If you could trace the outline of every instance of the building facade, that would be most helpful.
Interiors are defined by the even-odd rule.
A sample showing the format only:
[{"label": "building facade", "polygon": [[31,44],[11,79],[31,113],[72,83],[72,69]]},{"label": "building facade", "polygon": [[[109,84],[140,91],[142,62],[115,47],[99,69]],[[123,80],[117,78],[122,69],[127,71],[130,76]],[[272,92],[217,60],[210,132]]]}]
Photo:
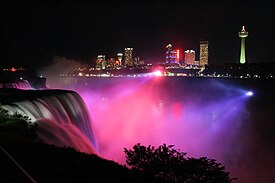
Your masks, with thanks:
[{"label": "building facade", "polygon": [[186,50],[185,53],[185,65],[195,65],[195,51],[193,50]]},{"label": "building facade", "polygon": [[122,65],[123,53],[117,53],[117,61],[118,59],[117,65],[121,66]]},{"label": "building facade", "polygon": [[168,44],[166,47],[166,59],[165,63],[168,64],[172,64],[179,63],[179,50],[175,50],[172,48],[172,44]]},{"label": "building facade", "polygon": [[128,66],[133,66],[133,48],[125,48],[124,57],[125,64],[123,65]]},{"label": "building facade", "polygon": [[104,55],[99,55],[97,56],[96,65],[96,69],[105,69],[106,65],[106,56]]},{"label": "building facade", "polygon": [[203,66],[208,65],[208,61],[209,51],[208,47],[209,47],[208,41],[200,41],[200,66],[205,67]]}]

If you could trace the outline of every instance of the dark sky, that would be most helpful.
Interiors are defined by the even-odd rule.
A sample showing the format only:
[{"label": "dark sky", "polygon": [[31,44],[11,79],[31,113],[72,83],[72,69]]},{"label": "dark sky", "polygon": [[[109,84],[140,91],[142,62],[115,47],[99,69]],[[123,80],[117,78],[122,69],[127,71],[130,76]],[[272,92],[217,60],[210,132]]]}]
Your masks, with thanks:
[{"label": "dark sky", "polygon": [[133,47],[135,56],[140,56],[146,63],[151,62],[164,61],[165,46],[169,43],[183,51],[187,49],[194,49],[198,56],[200,39],[209,40],[209,64],[224,63],[236,63],[239,58],[240,38],[238,38],[238,32],[244,24],[249,34],[246,42],[247,60],[252,63],[259,62],[275,62],[273,53],[275,49],[274,38],[275,30],[274,7],[272,1],[260,1],[256,2],[250,1],[187,1],[183,0],[179,1],[174,0],[164,1],[124,1],[120,0],[112,1],[94,1],[66,1],[62,2],[52,1],[9,1],[1,3],[1,65],[40,66],[50,64],[53,55],[62,56],[84,62],[94,62],[97,54],[104,54],[108,57],[114,57],[118,52],[122,52],[125,47]]}]

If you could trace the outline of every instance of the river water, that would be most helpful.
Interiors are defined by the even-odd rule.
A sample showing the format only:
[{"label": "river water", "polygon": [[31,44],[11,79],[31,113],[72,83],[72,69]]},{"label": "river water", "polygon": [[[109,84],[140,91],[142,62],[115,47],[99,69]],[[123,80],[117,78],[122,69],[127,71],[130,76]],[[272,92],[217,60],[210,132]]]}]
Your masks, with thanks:
[{"label": "river water", "polygon": [[[75,90],[82,96],[89,109],[93,127],[100,154],[104,158],[115,161],[121,164],[125,164],[124,148],[131,149],[135,144],[152,145],[156,147],[163,144],[171,145],[183,152],[187,152],[187,157],[206,157],[214,159],[223,164],[232,177],[239,178],[234,182],[250,183],[263,182],[267,183],[275,181],[275,115],[274,108],[275,102],[274,92],[275,94],[274,80],[221,79],[217,78],[158,77],[147,77],[89,78],[62,78],[62,88]],[[248,91],[253,91],[253,96],[246,95]]]}]

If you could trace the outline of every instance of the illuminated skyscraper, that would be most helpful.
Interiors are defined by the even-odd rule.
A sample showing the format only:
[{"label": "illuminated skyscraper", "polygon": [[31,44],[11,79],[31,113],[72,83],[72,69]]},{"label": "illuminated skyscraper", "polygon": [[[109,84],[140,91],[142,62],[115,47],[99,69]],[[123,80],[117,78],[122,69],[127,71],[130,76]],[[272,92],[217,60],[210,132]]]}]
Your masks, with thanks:
[{"label": "illuminated skyscraper", "polygon": [[194,60],[195,62],[195,51],[193,50],[186,50],[185,53],[185,64],[188,65],[195,65]]},{"label": "illuminated skyscraper", "polygon": [[107,58],[107,63],[106,68],[112,69],[115,68],[115,63],[116,65],[115,60],[114,58],[109,58],[108,60]]},{"label": "illuminated skyscraper", "polygon": [[241,44],[240,59],[240,63],[243,64],[246,62],[245,51],[245,39],[248,35],[248,32],[246,31],[244,26],[242,26],[242,28],[241,32],[238,33],[238,34],[241,39]]},{"label": "illuminated skyscraper", "polygon": [[200,41],[200,66],[203,66],[208,65],[208,53],[209,55],[208,48],[208,41]]},{"label": "illuminated skyscraper", "polygon": [[106,65],[105,55],[98,55],[97,57],[96,64],[96,68],[99,69],[105,69]]},{"label": "illuminated skyscraper", "polygon": [[124,55],[125,57],[124,56],[125,62],[125,66],[133,66],[133,48],[125,48],[125,52]]},{"label": "illuminated skyscraper", "polygon": [[166,64],[175,63],[179,63],[179,50],[173,50],[172,48],[172,44],[168,44],[166,47]]},{"label": "illuminated skyscraper", "polygon": [[118,63],[119,61],[118,65],[121,65],[122,64],[123,54],[124,53],[118,53],[117,55]]},{"label": "illuminated skyscraper", "polygon": [[140,61],[140,58],[139,57],[135,57],[133,61],[134,62],[134,66],[138,66]]},{"label": "illuminated skyscraper", "polygon": [[166,63],[170,63],[171,61],[171,54],[172,48],[172,44],[168,44],[166,47]]}]

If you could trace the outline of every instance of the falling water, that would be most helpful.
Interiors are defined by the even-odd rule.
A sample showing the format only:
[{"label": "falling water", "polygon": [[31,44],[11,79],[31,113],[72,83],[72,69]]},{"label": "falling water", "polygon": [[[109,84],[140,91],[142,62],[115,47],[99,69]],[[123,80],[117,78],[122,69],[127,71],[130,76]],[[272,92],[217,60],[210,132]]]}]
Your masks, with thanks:
[{"label": "falling water", "polygon": [[26,80],[19,80],[21,81],[14,82],[10,82],[0,83],[0,88],[13,88],[17,89],[26,90],[32,89],[32,87],[28,81]]},{"label": "falling water", "polygon": [[81,152],[92,153],[96,153],[96,144],[90,120],[89,114],[87,111],[86,106],[81,97],[76,92],[61,90],[43,90],[38,91],[34,90],[0,89],[1,102],[3,107],[11,113],[17,112],[24,115],[28,116],[32,122],[38,124],[38,139],[46,143],[53,144],[62,147],[67,146],[72,147]]}]

